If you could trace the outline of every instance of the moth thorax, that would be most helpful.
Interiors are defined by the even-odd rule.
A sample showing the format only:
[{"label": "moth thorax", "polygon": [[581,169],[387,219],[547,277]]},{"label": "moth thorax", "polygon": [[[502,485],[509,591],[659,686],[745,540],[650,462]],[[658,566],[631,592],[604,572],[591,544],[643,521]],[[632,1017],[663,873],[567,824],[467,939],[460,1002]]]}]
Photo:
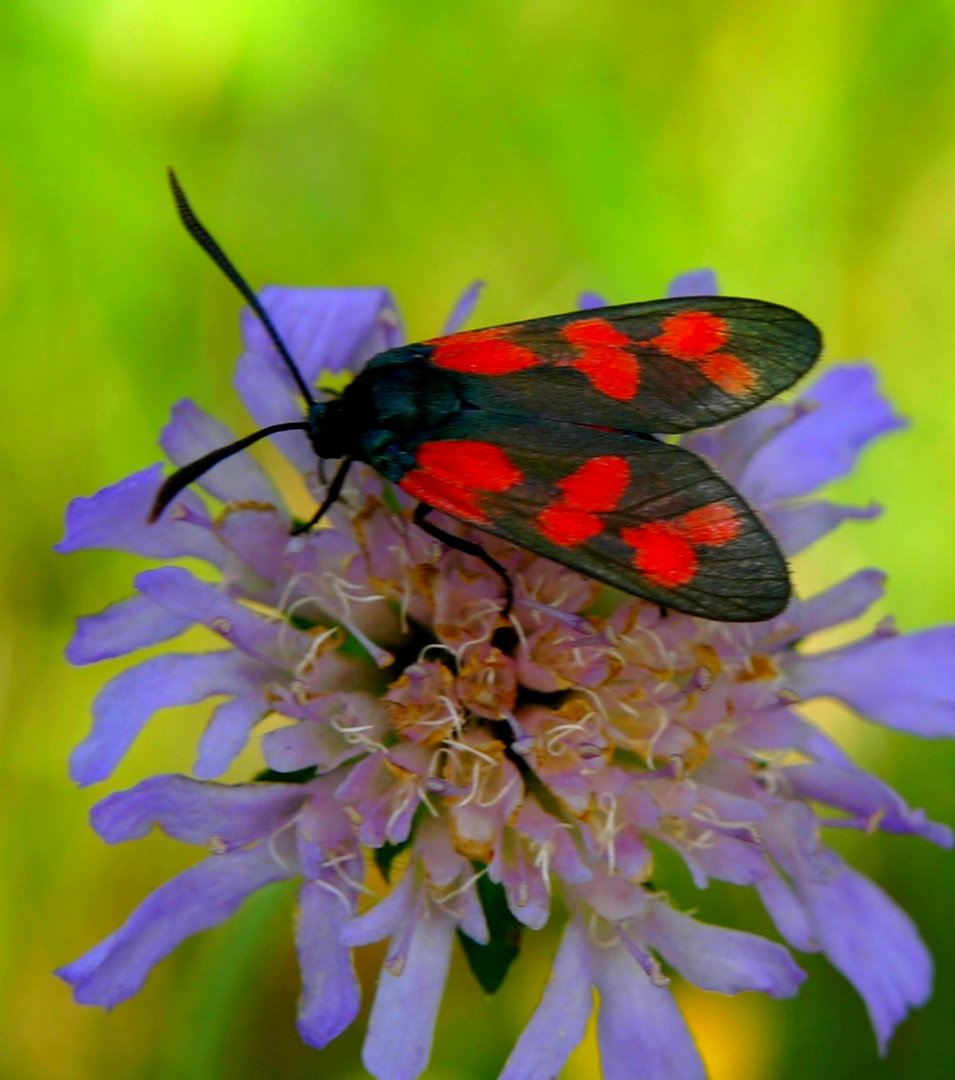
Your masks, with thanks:
[{"label": "moth thorax", "polygon": [[314,402],[310,405],[306,419],[308,437],[315,452],[320,458],[341,458],[347,454],[354,437],[353,430],[350,439],[343,408],[340,401],[335,400],[328,402]]}]

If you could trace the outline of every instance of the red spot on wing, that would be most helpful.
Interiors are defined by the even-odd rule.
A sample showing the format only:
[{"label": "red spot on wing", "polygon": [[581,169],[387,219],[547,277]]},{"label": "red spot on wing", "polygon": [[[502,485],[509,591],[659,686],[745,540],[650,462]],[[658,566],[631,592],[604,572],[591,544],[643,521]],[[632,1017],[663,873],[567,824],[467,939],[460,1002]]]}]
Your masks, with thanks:
[{"label": "red spot on wing", "polygon": [[734,540],[740,533],[740,523],[732,506],[725,503],[713,503],[684,514],[679,520],[682,528],[694,545],[720,546]]},{"label": "red spot on wing", "polygon": [[539,365],[544,361],[530,349],[507,340],[505,336],[515,328],[494,327],[486,329],[461,333],[426,343],[434,346],[430,361],[438,367],[463,373],[496,376],[509,374]]},{"label": "red spot on wing", "polygon": [[718,351],[727,343],[730,333],[728,321],[702,309],[682,312],[664,319],[661,324],[662,333],[643,344],[655,347],[667,355],[695,365],[705,377],[732,396],[744,396],[756,387],[757,374],[744,360],[730,353]]},{"label": "red spot on wing", "polygon": [[698,560],[693,545],[675,524],[667,522],[658,522],[622,530],[621,535],[625,542],[635,549],[634,565],[650,582],[666,588],[675,588],[687,584],[696,574]]},{"label": "red spot on wing", "polygon": [[664,319],[661,324],[662,333],[651,342],[669,355],[686,360],[698,360],[722,347],[728,338],[728,326],[726,320],[708,312],[690,310]]},{"label": "red spot on wing", "polygon": [[421,444],[417,453],[417,466],[402,477],[398,485],[414,497],[437,509],[468,521],[485,524],[488,520],[479,503],[480,494],[506,491],[522,481],[523,474],[500,448],[493,444],[470,440],[437,440]]},{"label": "red spot on wing", "polygon": [[582,372],[598,391],[616,400],[633,400],[639,389],[640,368],[637,358],[625,347],[633,344],[630,338],[602,318],[584,318],[570,323],[564,327],[562,333],[565,339],[580,350],[580,355],[568,362],[570,366]]},{"label": "red spot on wing", "polygon": [[630,470],[627,461],[621,457],[608,455],[593,458],[557,484],[564,493],[538,515],[537,524],[542,534],[552,542],[561,546],[573,547],[602,532],[603,526],[598,514],[616,509],[629,484]]},{"label": "red spot on wing", "polygon": [[695,509],[677,518],[623,529],[620,537],[634,549],[633,565],[653,584],[666,588],[677,588],[688,584],[697,573],[699,557],[697,551],[698,547],[719,547],[731,542],[739,535],[741,526],[734,508],[726,503],[715,503]]},{"label": "red spot on wing", "polygon": [[731,396],[743,396],[756,387],[757,377],[752,368],[735,355],[726,353],[715,353],[704,358],[699,364],[704,375]]}]

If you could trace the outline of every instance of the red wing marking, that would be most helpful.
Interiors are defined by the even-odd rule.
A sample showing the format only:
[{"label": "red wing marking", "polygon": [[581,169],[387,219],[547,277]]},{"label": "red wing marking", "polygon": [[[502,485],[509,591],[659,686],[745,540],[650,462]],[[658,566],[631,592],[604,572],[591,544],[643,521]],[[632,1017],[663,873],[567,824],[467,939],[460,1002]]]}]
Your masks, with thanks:
[{"label": "red wing marking", "polygon": [[645,577],[656,585],[668,588],[675,588],[687,584],[696,574],[698,560],[693,545],[683,534],[678,525],[668,522],[658,522],[622,530],[621,535],[624,541],[635,550],[634,565]]},{"label": "red wing marking", "polygon": [[609,455],[592,459],[557,484],[564,493],[537,516],[537,524],[542,534],[550,541],[561,546],[572,547],[584,542],[602,531],[603,525],[597,513],[612,511],[617,507],[629,483],[630,471],[627,461],[621,457]]},{"label": "red wing marking", "polygon": [[714,503],[686,513],[679,519],[683,530],[694,545],[721,546],[733,540],[739,535],[740,524],[732,507],[725,503]]},{"label": "red wing marking", "polygon": [[726,320],[705,311],[686,311],[664,319],[661,324],[663,332],[650,342],[662,351],[677,358],[690,361],[699,360],[722,347],[728,339],[728,328]]},{"label": "red wing marking", "polygon": [[756,374],[745,362],[735,355],[727,353],[712,353],[701,360],[700,366],[705,376],[731,396],[743,396],[755,388],[757,381]]},{"label": "red wing marking", "polygon": [[640,371],[638,359],[625,347],[633,344],[630,338],[616,329],[607,321],[597,318],[584,318],[571,323],[563,328],[562,333],[566,340],[580,350],[580,355],[569,362],[569,366],[581,371],[598,391],[616,400],[632,400],[638,392]]},{"label": "red wing marking", "polygon": [[504,339],[504,335],[515,328],[498,327],[462,333],[426,343],[434,345],[431,362],[439,367],[468,374],[491,375],[506,375],[538,365],[544,362],[531,349],[513,343]]},{"label": "red wing marking", "polygon": [[469,521],[485,524],[488,520],[478,501],[482,492],[503,492],[521,482],[523,475],[502,450],[493,444],[470,440],[437,440],[422,444],[417,451],[417,466],[399,480],[399,486],[416,498],[438,510]]},{"label": "red wing marking", "polygon": [[677,518],[623,529],[620,534],[625,543],[634,548],[634,566],[653,584],[666,588],[677,588],[688,584],[696,574],[698,566],[697,547],[720,547],[739,536],[740,524],[731,505],[724,503],[714,503],[689,512]]},{"label": "red wing marking", "polygon": [[753,390],[757,382],[757,376],[753,369],[737,356],[719,351],[729,338],[729,325],[725,319],[708,312],[690,310],[665,318],[661,323],[662,333],[642,344],[653,346],[667,355],[697,365],[705,377],[732,396],[742,396]]}]

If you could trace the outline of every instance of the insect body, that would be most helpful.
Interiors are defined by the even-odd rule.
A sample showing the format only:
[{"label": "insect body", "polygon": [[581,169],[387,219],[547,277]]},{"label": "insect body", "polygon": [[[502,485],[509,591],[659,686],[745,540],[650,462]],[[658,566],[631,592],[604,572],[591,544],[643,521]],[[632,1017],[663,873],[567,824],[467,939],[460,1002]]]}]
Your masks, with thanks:
[{"label": "insect body", "polygon": [[501,568],[482,548],[443,532],[425,519],[432,508],[638,596],[686,613],[729,622],[767,619],[784,609],[791,591],[785,561],[772,537],[743,498],[697,455],[656,437],[711,425],[751,409],[793,383],[813,364],[822,346],[818,330],[794,310],[757,300],[717,297],[670,299],[590,310],[458,334],[389,350],[373,358],[336,400],[315,401],[253,293],[194,216],[173,177],[173,188],[185,225],[238,286],[260,316],[308,402],[304,420],[271,426],[211,454],[170,476],[157,496],[154,519],[177,493],[213,465],[262,437],[283,430],[303,429],[319,458],[343,459],[311,526],[337,498],[351,462],[364,461],[421,502],[415,520],[430,532],[482,559],[506,576]]}]

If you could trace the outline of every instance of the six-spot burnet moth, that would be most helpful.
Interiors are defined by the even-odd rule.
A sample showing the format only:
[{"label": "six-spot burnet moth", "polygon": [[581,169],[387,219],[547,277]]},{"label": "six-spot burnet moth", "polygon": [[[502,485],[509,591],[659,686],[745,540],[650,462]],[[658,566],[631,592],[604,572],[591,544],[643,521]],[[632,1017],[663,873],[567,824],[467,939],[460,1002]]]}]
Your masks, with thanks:
[{"label": "six-spot burnet moth", "polygon": [[816,361],[822,342],[816,326],[789,308],[758,300],[716,296],[668,299],[587,310],[473,331],[390,349],[374,357],[335,400],[317,401],[257,297],[195,215],[171,170],[172,191],[184,226],[250,303],[281,356],[307,405],[303,420],[269,425],[170,474],[157,495],[150,519],[155,520],[177,493],[225,458],[278,431],[303,430],[319,458],[341,459],[322,504],[302,530],[314,526],[338,498],[351,463],[365,462],[419,501],[414,520],[431,535],[486,562],[505,582],[505,615],[513,602],[512,583],[502,567],[479,545],[446,532],[426,518],[435,509],[622,590],[669,608],[720,621],[766,620],[783,610],[791,593],[787,565],[775,541],[743,498],[697,455],[657,437],[712,425],[751,409],[794,383]]}]

